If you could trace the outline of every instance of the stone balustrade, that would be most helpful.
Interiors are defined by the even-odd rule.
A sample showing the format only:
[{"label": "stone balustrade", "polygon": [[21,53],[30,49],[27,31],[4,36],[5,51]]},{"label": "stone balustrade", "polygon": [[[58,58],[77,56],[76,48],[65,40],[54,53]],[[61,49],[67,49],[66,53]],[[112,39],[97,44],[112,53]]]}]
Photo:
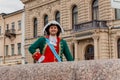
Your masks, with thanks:
[{"label": "stone balustrade", "polygon": [[0,66],[0,80],[120,80],[120,60],[116,60],[118,59],[114,60],[92,60],[86,61],[70,62],[53,63],[49,63],[33,64],[20,65],[14,66]]}]

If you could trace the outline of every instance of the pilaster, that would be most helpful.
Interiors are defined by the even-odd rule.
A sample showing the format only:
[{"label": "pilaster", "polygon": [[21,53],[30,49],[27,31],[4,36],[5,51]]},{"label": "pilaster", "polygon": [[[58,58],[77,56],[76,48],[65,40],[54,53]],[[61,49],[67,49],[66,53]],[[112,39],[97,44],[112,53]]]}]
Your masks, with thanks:
[{"label": "pilaster", "polygon": [[94,41],[94,59],[99,59],[98,48],[98,42],[99,36],[97,35],[95,35],[92,37]]}]

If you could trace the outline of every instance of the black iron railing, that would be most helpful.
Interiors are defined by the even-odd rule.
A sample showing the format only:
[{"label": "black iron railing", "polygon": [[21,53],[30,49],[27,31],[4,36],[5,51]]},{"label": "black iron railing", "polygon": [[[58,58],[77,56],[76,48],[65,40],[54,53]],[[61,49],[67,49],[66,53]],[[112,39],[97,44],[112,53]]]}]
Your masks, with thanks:
[{"label": "black iron railing", "polygon": [[8,37],[15,36],[16,34],[16,30],[14,29],[10,29],[5,31],[5,35]]},{"label": "black iron railing", "polygon": [[103,28],[108,28],[106,24],[106,21],[103,21],[95,20],[93,21],[92,21],[84,23],[78,24],[74,26],[74,31],[76,32],[77,31],[81,31],[94,29]]}]

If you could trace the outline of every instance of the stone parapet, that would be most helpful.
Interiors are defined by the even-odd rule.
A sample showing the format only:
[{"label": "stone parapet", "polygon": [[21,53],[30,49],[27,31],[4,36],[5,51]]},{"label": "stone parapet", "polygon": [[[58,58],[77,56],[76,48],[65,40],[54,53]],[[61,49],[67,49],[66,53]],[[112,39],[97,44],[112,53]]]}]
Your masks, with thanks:
[{"label": "stone parapet", "polygon": [[12,66],[1,66],[0,69],[0,80],[119,80],[120,78],[120,60],[90,60],[88,61],[69,62],[53,63],[52,63],[32,64]]}]

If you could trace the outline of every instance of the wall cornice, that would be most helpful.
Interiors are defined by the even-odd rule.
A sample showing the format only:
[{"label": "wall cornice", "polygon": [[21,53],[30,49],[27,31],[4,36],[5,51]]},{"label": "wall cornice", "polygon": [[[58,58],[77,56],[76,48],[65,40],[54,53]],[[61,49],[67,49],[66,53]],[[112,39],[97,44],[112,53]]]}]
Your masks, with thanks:
[{"label": "wall cornice", "polygon": [[36,9],[34,8],[39,8],[39,7],[47,5],[58,1],[59,2],[61,0],[51,0],[47,1],[45,0],[41,1],[37,0],[32,3],[29,3],[27,7],[25,7],[29,10]]},{"label": "wall cornice", "polygon": [[35,0],[19,0],[22,1],[23,4],[25,4],[29,2],[33,1]]}]

